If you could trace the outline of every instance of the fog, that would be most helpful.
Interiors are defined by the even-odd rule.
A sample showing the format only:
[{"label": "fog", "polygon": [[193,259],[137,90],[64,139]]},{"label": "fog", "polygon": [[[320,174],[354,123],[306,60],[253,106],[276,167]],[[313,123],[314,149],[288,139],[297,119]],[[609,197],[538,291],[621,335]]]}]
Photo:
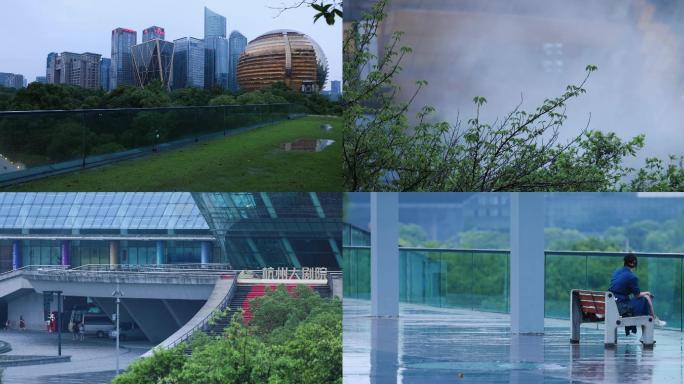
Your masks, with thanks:
[{"label": "fog", "polygon": [[578,84],[585,77],[585,67],[590,64],[599,66],[586,85],[587,93],[569,103],[566,111],[569,118],[561,133],[563,139],[574,137],[585,127],[591,115],[590,129],[615,132],[625,140],[639,134],[646,134],[646,146],[639,156],[666,156],[670,154],[684,154],[684,138],[682,126],[684,95],[684,47],[684,2],[636,0],[466,0],[395,0],[391,5],[379,44],[387,43],[390,32],[405,31],[402,42],[414,49],[402,64],[404,70],[396,79],[401,86],[404,100],[412,94],[416,80],[427,80],[429,85],[415,101],[413,111],[426,104],[437,108],[437,119],[453,122],[459,116],[468,118],[474,114],[473,96],[485,96],[488,101],[483,116],[490,121],[509,112],[523,99],[523,108],[530,111],[546,98],[561,96],[567,84]]}]

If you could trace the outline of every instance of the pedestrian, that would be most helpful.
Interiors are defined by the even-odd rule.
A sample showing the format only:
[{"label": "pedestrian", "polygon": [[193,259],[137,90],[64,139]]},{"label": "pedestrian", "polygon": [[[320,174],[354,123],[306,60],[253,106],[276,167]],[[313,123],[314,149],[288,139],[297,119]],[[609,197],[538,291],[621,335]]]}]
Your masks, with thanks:
[{"label": "pedestrian", "polygon": [[25,331],[26,330],[26,326],[25,321],[23,318],[24,317],[20,315],[19,323],[19,327],[21,331]]},{"label": "pedestrian", "polygon": [[10,329],[11,323],[9,319],[7,319],[4,325],[4,330],[6,330]]},{"label": "pedestrian", "polygon": [[80,338],[81,341],[84,341],[85,333],[85,329],[84,322],[81,322],[79,326],[79,330]]},{"label": "pedestrian", "polygon": [[77,340],[79,332],[79,324],[81,324],[77,321],[73,322],[72,325],[71,329],[72,335],[72,340]]}]

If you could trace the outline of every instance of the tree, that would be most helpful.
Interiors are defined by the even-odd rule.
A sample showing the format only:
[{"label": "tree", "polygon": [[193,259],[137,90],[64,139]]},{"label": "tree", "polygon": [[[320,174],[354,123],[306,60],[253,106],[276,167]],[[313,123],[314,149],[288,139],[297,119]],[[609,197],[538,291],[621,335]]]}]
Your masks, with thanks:
[{"label": "tree", "polygon": [[213,94],[206,90],[197,88],[183,88],[172,91],[170,95],[172,101],[174,105],[181,106],[204,106],[208,104]]},{"label": "tree", "polygon": [[399,241],[399,245],[403,247],[418,247],[423,246],[427,239],[427,236],[422,226],[415,224],[401,224],[399,230],[400,228]]},{"label": "tree", "polygon": [[233,105],[237,104],[236,98],[231,95],[224,94],[216,97],[212,99],[209,103],[209,105],[213,106],[226,105]]},{"label": "tree", "polygon": [[598,69],[593,64],[586,67],[586,77],[576,85],[569,85],[560,96],[548,99],[531,112],[521,109],[522,101],[503,117],[493,122],[483,121],[480,116],[487,99],[479,96],[474,98],[474,113],[472,117],[451,122],[432,122],[434,108],[425,105],[413,119],[407,116],[408,107],[427,83],[419,80],[408,102],[396,102],[397,87],[392,78],[401,71],[401,62],[412,50],[400,44],[402,32],[395,32],[378,55],[370,51],[384,17],[387,0],[379,0],[361,19],[352,23],[344,37],[344,79],[346,92],[343,103],[345,125],[344,130],[343,160],[346,186],[348,190],[434,191],[596,191],[639,188],[659,190],[684,187],[684,170],[681,162],[672,162],[666,167],[657,160],[651,160],[632,183],[622,184],[635,170],[624,165],[626,159],[634,157],[645,144],[644,135],[624,140],[614,133],[588,129],[589,125],[575,137],[564,142],[559,141],[559,132],[566,120],[565,109],[567,103],[585,93],[585,86],[591,74]]},{"label": "tree", "polygon": [[156,349],[152,357],[139,359],[134,363],[122,374],[114,378],[113,384],[156,384],[164,382],[163,380],[182,368],[187,359],[182,348],[177,348],[168,349]]},{"label": "tree", "polygon": [[622,190],[641,191],[684,191],[684,156],[670,156],[668,163],[658,158],[648,158],[644,167],[638,171],[635,177],[628,182],[622,184]]},{"label": "tree", "polygon": [[310,7],[316,12],[314,16],[314,23],[323,18],[328,25],[334,25],[336,19],[343,19],[343,13],[342,8],[343,2],[341,1],[335,0],[331,2],[312,0],[297,0],[297,1],[288,5],[284,4],[275,8],[279,10],[278,16],[288,10],[304,7]]},{"label": "tree", "polygon": [[[233,318],[221,337],[212,338],[202,334],[170,350],[159,350],[151,357],[140,359],[131,364],[125,372],[114,379],[113,384],[143,383],[210,384],[232,384],[291,383],[313,384],[342,382],[342,313],[341,302],[337,299],[329,300],[323,299],[306,286],[297,286],[290,295],[282,285],[275,290],[266,292],[264,296],[251,301],[253,316],[249,325],[245,325],[239,312]],[[193,354],[186,356],[184,351],[190,345]]]}]

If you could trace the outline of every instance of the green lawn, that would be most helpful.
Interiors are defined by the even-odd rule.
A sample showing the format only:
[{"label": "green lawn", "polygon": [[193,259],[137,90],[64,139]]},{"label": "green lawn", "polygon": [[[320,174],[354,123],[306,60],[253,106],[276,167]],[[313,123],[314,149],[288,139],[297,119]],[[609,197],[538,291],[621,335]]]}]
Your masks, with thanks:
[{"label": "green lawn", "polygon": [[[8,189],[19,191],[342,191],[341,140],[341,119],[333,117],[309,116],[264,127],[234,136],[195,144],[183,148],[138,159],[119,162],[108,166],[51,177],[15,186]],[[335,143],[321,152],[287,152],[281,149],[282,144],[301,138],[319,139],[334,139]],[[325,123],[333,124],[334,129],[328,133],[319,128]]]}]

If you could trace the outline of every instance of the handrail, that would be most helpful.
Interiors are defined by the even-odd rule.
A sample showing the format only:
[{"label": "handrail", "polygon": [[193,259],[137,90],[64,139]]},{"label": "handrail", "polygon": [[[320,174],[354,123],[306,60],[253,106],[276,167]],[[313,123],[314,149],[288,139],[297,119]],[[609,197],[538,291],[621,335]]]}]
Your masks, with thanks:
[{"label": "handrail", "polygon": [[3,280],[15,276],[13,275],[18,275],[28,271],[40,270],[59,271],[67,270],[69,267],[69,265],[28,265],[16,269],[7,271],[0,273],[0,280]]},{"label": "handrail", "polygon": [[70,270],[89,271],[113,271],[117,270],[124,271],[128,270],[133,271],[175,271],[196,270],[209,271],[207,270],[224,271],[234,271],[230,264],[218,263],[209,263],[205,264],[193,263],[180,263],[178,264],[119,264],[115,265],[107,264],[87,264],[76,267]]},{"label": "handrail", "polygon": [[207,325],[209,321],[217,312],[222,311],[228,306],[234,295],[237,285],[236,275],[227,293],[219,304],[218,307],[213,310],[206,316],[197,324],[189,330],[182,335],[176,340],[169,345],[169,348],[172,348],[184,342],[195,332],[200,329],[203,329]]},{"label": "handrail", "polygon": [[[626,251],[584,251],[562,250],[544,250],[545,254],[555,254],[571,256],[622,256],[631,253],[637,256],[661,258],[684,258],[684,253],[672,252],[648,252]],[[506,254],[510,253],[510,249],[474,249],[452,248],[433,248],[411,247],[398,247],[399,251],[434,252],[451,252],[474,253],[487,253]],[[370,246],[357,246],[359,245],[349,246],[345,245],[342,249],[370,249]]]},{"label": "handrail", "polygon": [[0,111],[0,117],[5,116],[39,114],[53,114],[82,113],[113,112],[129,112],[160,111],[177,110],[200,109],[238,109],[246,107],[280,106],[291,106],[297,104],[291,103],[276,103],[272,104],[244,104],[230,105],[208,106],[181,106],[159,107],[135,108],[86,109],[60,110],[40,110],[18,111]]},{"label": "handrail", "polygon": [[[107,276],[169,277],[186,276],[213,278],[217,276],[229,274],[234,275],[236,280],[240,278],[245,279],[263,279],[264,270],[235,270],[228,264],[215,263],[207,264],[187,263],[183,264],[145,264],[141,265],[123,264],[114,265],[106,264],[88,264],[72,268],[67,265],[33,265],[25,266],[15,270],[0,273],[0,280],[12,277],[16,275],[26,273],[34,276],[45,275],[74,276]],[[287,268],[288,278],[274,278],[284,284],[305,278],[315,280],[321,272],[312,268],[310,272],[304,272],[300,270]],[[326,277],[331,276],[336,273],[342,273],[335,271],[328,271]],[[297,279],[289,279],[295,275]],[[311,277],[305,274],[311,272]]]}]

